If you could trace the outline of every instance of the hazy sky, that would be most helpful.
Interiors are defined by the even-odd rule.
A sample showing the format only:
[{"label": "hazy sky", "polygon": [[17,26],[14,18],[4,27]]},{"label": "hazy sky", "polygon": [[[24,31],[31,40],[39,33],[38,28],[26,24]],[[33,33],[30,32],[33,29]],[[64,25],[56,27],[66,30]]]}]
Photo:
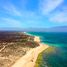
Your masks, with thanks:
[{"label": "hazy sky", "polygon": [[13,27],[18,28],[43,28],[47,27],[60,26],[66,26],[67,24],[67,0],[0,0],[0,28],[15,28]]}]

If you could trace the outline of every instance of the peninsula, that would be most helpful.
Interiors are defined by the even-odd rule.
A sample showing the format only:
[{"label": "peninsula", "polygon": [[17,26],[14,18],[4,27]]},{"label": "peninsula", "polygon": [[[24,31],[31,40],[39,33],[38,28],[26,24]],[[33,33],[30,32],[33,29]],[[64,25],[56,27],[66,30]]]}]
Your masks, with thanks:
[{"label": "peninsula", "polygon": [[28,35],[22,32],[0,32],[0,67],[35,67],[35,63],[37,58],[39,54],[40,53],[44,50],[48,48],[50,46],[40,43],[40,38],[38,36],[34,36]]}]

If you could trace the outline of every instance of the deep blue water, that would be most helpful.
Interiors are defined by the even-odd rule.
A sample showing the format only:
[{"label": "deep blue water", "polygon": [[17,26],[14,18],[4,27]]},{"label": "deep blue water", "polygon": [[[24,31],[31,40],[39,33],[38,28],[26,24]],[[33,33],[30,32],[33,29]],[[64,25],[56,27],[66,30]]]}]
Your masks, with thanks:
[{"label": "deep blue water", "polygon": [[54,32],[28,32],[31,34],[35,36],[36,34],[36,36],[40,36],[41,42],[43,43],[47,43],[48,45],[55,46],[62,46],[67,47],[67,33],[61,32],[62,33]]},{"label": "deep blue water", "polygon": [[[29,34],[36,35],[36,36],[40,36],[42,44],[43,43],[45,43],[49,45],[50,46],[55,47],[51,49],[53,49],[53,51],[49,51],[49,53],[48,53],[44,51],[42,57],[43,61],[42,59],[42,62],[39,67],[67,67],[67,33],[59,32],[61,33],[55,32],[29,32]],[[49,49],[50,49],[50,48],[49,47]],[[48,50],[47,49],[47,51],[48,51]]]}]

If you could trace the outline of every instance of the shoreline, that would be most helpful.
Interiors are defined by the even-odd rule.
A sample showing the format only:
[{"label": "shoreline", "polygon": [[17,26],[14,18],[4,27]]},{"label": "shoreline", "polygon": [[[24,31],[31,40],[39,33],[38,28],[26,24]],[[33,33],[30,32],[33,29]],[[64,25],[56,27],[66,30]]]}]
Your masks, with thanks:
[{"label": "shoreline", "polygon": [[35,48],[32,49],[26,53],[27,54],[22,57],[17,61],[16,62],[13,66],[10,67],[34,67],[38,56],[42,51],[46,50],[49,46],[40,42],[40,38],[38,36],[34,36],[34,41],[40,44],[39,45],[39,46]]}]

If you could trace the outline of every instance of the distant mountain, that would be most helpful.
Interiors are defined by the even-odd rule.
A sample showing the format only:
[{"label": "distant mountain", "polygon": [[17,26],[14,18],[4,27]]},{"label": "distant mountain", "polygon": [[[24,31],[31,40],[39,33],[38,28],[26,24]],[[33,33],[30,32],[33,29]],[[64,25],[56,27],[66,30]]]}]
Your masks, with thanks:
[{"label": "distant mountain", "polygon": [[14,32],[12,31],[17,32],[42,32],[48,30],[45,28],[6,28],[8,29],[4,28],[6,29],[0,29],[0,31],[4,31],[8,32],[9,31]]},{"label": "distant mountain", "polygon": [[49,28],[48,27],[47,32],[67,32],[67,26],[59,26],[55,27]]},{"label": "distant mountain", "polygon": [[0,31],[13,31],[18,32],[16,31],[25,32],[67,32],[67,26],[55,26],[57,27],[45,28],[12,28],[4,29],[0,29]]},{"label": "distant mountain", "polygon": [[26,29],[26,31],[37,32],[67,32],[67,26],[55,26],[57,27],[45,28],[30,28]]}]

